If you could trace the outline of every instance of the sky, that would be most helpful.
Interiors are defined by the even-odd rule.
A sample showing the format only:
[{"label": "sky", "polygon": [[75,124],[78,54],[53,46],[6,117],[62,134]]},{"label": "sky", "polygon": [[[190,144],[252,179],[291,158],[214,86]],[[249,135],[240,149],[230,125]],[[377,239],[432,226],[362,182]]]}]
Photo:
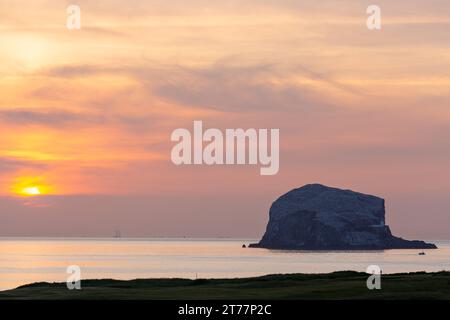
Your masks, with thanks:
[{"label": "sky", "polygon": [[[45,0],[17,1],[0,0],[0,236],[112,236],[118,228],[125,237],[259,237],[264,232],[271,203],[287,191],[311,182],[377,195],[386,199],[386,219],[394,234],[409,238],[450,239],[450,41],[450,4],[449,0],[355,1],[248,0],[244,1],[179,0],[161,1],[116,0],[76,1],[81,9],[81,30],[68,30],[66,26],[68,1]],[[280,169],[277,175],[261,176],[256,166],[175,166],[170,160],[172,130],[179,128],[192,129],[194,120],[201,120],[207,128],[280,128]],[[368,30],[366,9],[371,3],[381,7],[382,30]]]}]

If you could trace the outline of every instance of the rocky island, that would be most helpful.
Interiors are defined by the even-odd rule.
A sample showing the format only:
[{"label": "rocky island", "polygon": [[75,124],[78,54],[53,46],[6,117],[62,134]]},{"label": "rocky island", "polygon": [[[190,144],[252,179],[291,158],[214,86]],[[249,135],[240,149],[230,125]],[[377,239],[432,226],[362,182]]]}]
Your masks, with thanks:
[{"label": "rocky island", "polygon": [[280,197],[272,204],[269,214],[269,220],[265,234],[259,243],[249,245],[255,247],[274,249],[311,250],[371,250],[394,249],[435,249],[436,245],[417,240],[409,241],[392,235],[389,226],[385,225],[385,201],[381,198],[352,191],[333,188],[318,184],[309,184],[289,192]]}]

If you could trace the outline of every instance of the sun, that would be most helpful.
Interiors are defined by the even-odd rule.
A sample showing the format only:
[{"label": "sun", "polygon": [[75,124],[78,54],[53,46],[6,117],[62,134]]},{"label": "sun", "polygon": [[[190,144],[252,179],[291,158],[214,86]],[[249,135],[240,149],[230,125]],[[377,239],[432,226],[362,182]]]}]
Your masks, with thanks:
[{"label": "sun", "polygon": [[52,189],[45,181],[44,177],[17,177],[15,181],[11,188],[12,193],[19,196],[30,197],[41,196],[50,194]]},{"label": "sun", "polygon": [[41,191],[40,191],[39,187],[35,186],[33,187],[27,187],[21,190],[21,194],[29,196],[34,196],[41,195]]}]

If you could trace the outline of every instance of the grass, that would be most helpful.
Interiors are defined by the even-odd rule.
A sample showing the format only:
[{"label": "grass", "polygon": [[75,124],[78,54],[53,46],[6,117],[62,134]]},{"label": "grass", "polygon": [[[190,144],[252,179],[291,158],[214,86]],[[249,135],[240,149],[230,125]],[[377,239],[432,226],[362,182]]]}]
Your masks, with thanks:
[{"label": "grass", "polygon": [[68,290],[65,283],[36,283],[19,287],[12,290],[0,292],[0,299],[31,299],[46,300],[61,299],[65,300],[72,299],[180,299],[184,300],[211,299],[233,299],[237,300],[246,299],[279,300],[302,299],[325,299],[329,300],[342,299],[450,299],[450,272],[427,273],[423,272],[383,275],[381,281],[382,290],[368,290],[366,286],[367,274],[353,271],[344,271],[325,274],[291,274],[269,275],[260,277],[232,279],[200,279],[196,280],[180,279],[141,279],[126,281],[105,279],[101,280],[83,280],[81,290]]}]

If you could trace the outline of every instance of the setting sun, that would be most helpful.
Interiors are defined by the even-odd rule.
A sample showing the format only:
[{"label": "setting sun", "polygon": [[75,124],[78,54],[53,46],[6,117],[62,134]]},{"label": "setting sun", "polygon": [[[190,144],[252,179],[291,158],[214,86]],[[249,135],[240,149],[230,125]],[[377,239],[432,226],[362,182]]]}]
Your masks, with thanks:
[{"label": "setting sun", "polygon": [[23,196],[35,196],[46,195],[50,193],[50,186],[46,183],[42,177],[20,177],[16,179],[16,180],[12,188],[12,192],[16,195]]},{"label": "setting sun", "polygon": [[20,192],[24,195],[33,196],[40,195],[41,193],[39,187],[29,187],[25,188]]}]

